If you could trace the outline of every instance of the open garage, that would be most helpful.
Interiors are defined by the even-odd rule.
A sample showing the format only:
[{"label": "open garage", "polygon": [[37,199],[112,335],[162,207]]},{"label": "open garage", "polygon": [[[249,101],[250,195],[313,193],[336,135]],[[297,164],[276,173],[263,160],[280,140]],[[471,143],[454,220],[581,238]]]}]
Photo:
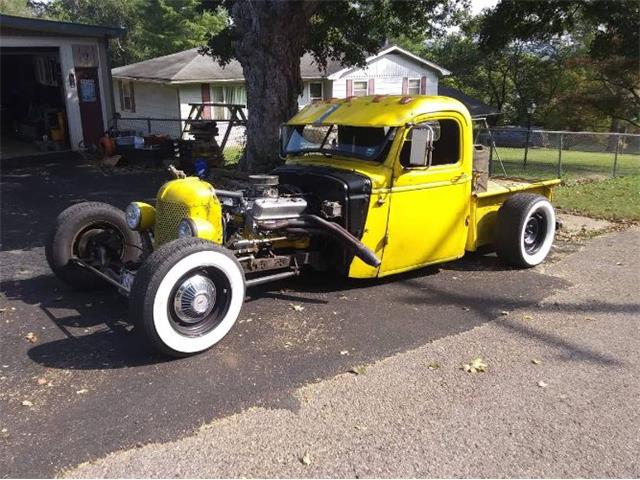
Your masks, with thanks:
[{"label": "open garage", "polygon": [[52,152],[91,149],[95,147],[106,129],[114,111],[108,51],[108,39],[124,34],[122,29],[1,15],[0,20],[2,26],[0,55],[1,87],[1,101],[0,110],[2,118],[0,159],[4,160]]}]

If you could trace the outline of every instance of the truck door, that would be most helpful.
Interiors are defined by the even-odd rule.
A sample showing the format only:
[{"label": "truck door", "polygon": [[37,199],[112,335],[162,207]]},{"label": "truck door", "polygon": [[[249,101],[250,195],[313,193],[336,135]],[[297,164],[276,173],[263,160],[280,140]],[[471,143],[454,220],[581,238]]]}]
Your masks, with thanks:
[{"label": "truck door", "polygon": [[[438,262],[456,259],[463,255],[467,235],[471,188],[471,157],[466,151],[471,143],[471,128],[463,117],[452,114],[434,118],[406,129],[404,135],[403,144],[394,165],[394,173],[389,210],[386,245],[384,249],[380,275],[395,273]],[[423,165],[411,164],[411,149],[413,134],[418,129],[429,129],[429,140],[424,149],[426,158]],[[425,135],[416,133],[416,145],[424,141]]]}]

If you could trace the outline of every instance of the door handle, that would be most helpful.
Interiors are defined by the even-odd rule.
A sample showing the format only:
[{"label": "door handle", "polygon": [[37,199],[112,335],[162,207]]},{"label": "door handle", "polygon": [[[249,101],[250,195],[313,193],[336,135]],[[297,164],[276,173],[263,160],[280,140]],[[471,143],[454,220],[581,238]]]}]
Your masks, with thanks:
[{"label": "door handle", "polygon": [[451,183],[455,183],[466,178],[466,174],[462,173],[458,175],[453,177],[450,179]]}]

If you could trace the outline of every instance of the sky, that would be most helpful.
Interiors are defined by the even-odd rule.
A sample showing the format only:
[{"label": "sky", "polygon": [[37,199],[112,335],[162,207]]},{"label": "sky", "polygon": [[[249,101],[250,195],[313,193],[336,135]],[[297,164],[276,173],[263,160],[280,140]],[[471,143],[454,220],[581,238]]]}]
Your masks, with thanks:
[{"label": "sky", "polygon": [[492,7],[498,3],[498,0],[471,0],[471,6],[472,12],[474,15],[479,13],[482,9],[490,7]]}]

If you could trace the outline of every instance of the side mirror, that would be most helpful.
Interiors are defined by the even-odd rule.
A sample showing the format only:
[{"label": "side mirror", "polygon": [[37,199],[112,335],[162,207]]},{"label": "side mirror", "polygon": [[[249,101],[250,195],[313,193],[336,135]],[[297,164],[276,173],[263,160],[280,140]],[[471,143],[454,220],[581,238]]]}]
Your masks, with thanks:
[{"label": "side mirror", "polygon": [[429,126],[422,128],[415,127],[412,131],[411,147],[409,165],[413,167],[427,167],[431,165],[432,153],[434,137],[434,130]]},{"label": "side mirror", "polygon": [[279,153],[282,160],[286,157],[286,148],[288,143],[291,129],[288,125],[282,124],[280,126],[279,139],[280,151]]}]

